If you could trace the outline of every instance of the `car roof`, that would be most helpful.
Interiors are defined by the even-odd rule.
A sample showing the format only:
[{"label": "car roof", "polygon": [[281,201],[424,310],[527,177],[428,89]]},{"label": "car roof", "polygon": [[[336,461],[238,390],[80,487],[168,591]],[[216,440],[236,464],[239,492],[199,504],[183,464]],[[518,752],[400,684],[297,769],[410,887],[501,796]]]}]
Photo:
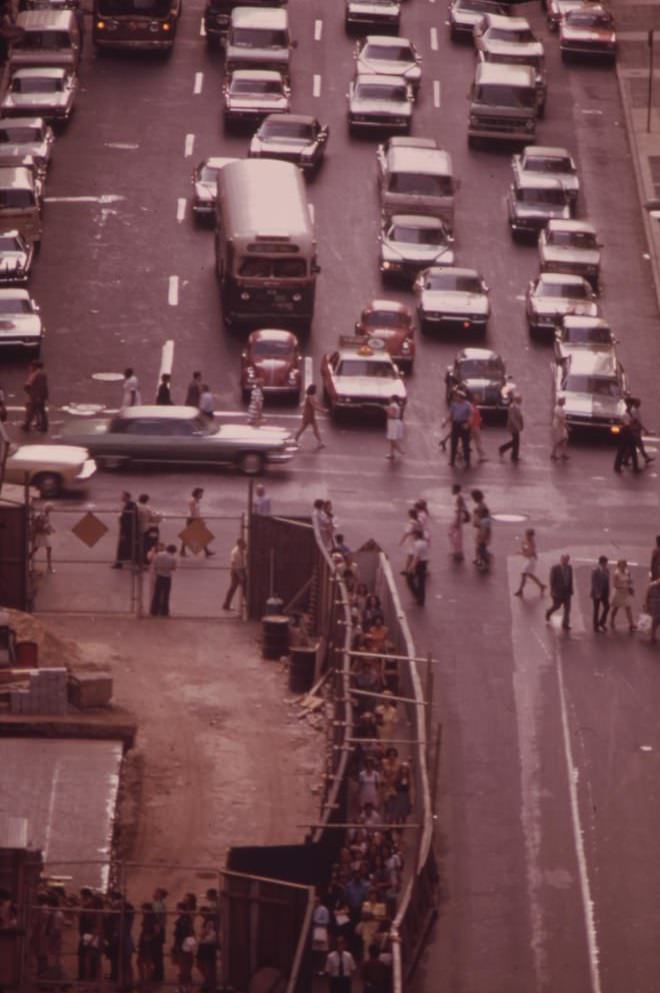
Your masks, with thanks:
[{"label": "car roof", "polygon": [[572,220],[555,219],[548,222],[548,228],[555,230],[561,230],[579,232],[590,233],[596,236],[596,228],[590,223],[585,221],[570,219]]},{"label": "car roof", "polygon": [[29,187],[33,189],[35,186],[34,176],[31,168],[23,166],[10,166],[0,165],[0,188],[22,188]]},{"label": "car roof", "polygon": [[439,266],[431,266],[426,269],[425,272],[440,272],[457,276],[466,276],[478,278],[481,278],[479,273],[476,269],[459,267]]},{"label": "car roof", "polygon": [[59,11],[47,9],[41,9],[32,11],[24,11],[18,14],[16,18],[16,27],[29,31],[34,30],[50,29],[57,30],[67,30],[71,22],[72,14],[70,10]]},{"label": "car roof", "polygon": [[583,277],[576,274],[566,273],[552,273],[544,272],[539,274],[537,282],[542,283],[558,285],[565,284],[584,284],[586,281]]},{"label": "car roof", "polygon": [[479,54],[482,55],[489,52],[496,54],[507,54],[513,56],[526,56],[532,58],[543,53],[543,47],[542,43],[536,40],[521,42],[513,40],[509,41],[501,39],[495,39],[484,37],[480,43],[483,47]]},{"label": "car roof", "polygon": [[395,86],[401,87],[403,86],[408,87],[408,85],[401,76],[393,75],[379,74],[363,73],[357,72],[354,82],[359,83],[367,83],[371,84]]},{"label": "car roof", "polygon": [[463,359],[478,360],[486,360],[493,359],[501,360],[501,356],[496,352],[490,349],[475,347],[468,347],[458,352],[456,358],[459,361]]},{"label": "car roof", "polygon": [[264,121],[271,120],[276,120],[279,122],[284,122],[306,124],[312,124],[316,122],[316,118],[312,115],[288,113],[270,113],[264,119]]},{"label": "car roof", "polygon": [[554,158],[562,158],[564,157],[573,158],[572,154],[565,148],[557,146],[528,145],[524,148],[523,153],[541,157]]},{"label": "car roof", "polygon": [[580,315],[565,315],[563,318],[563,324],[565,328],[570,329],[571,327],[577,329],[589,327],[596,327],[611,330],[610,324],[605,318]]},{"label": "car roof", "polygon": [[388,162],[391,169],[398,171],[411,171],[447,175],[452,175],[452,161],[449,153],[438,148],[408,146],[395,146],[390,148],[387,153]]},{"label": "car roof", "polygon": [[30,299],[30,295],[27,290],[20,288],[0,288],[0,299],[14,299],[18,298],[23,299]]},{"label": "car roof", "polygon": [[[606,5],[588,2],[584,2],[574,9],[581,13],[587,11],[599,14],[606,14],[612,17],[612,12],[605,6]],[[573,11],[569,11],[569,13],[573,13]]]},{"label": "car roof", "polygon": [[363,312],[372,311],[383,311],[410,315],[410,310],[405,304],[398,301],[377,298],[372,300],[363,308]]},{"label": "car roof", "polygon": [[518,188],[523,189],[557,189],[564,190],[561,181],[555,177],[550,177],[542,175],[538,176],[535,175],[531,176],[526,175],[523,173],[515,176],[515,183]]},{"label": "car roof", "polygon": [[264,6],[254,7],[236,6],[231,13],[231,22],[234,27],[261,27],[282,29],[288,27],[288,17],[286,9]]},{"label": "car roof", "polygon": [[535,88],[536,84],[535,70],[530,66],[510,64],[505,64],[486,62],[479,62],[476,69],[475,80],[478,84],[490,83],[498,84],[527,86]]},{"label": "car roof", "polygon": [[122,409],[120,413],[120,418],[130,420],[142,418],[151,418],[167,420],[185,420],[194,419],[199,413],[198,409],[194,407],[181,405],[137,405]]},{"label": "car roof", "polygon": [[404,224],[420,228],[429,229],[446,228],[446,221],[439,217],[420,214],[394,214],[387,218],[390,224]]},{"label": "car roof", "polygon": [[43,118],[38,116],[34,116],[30,117],[26,116],[14,116],[6,118],[0,118],[0,131],[5,127],[27,127],[27,126],[43,128],[45,122]]},{"label": "car roof", "polygon": [[392,360],[387,350],[373,349],[364,341],[364,335],[358,336],[341,335],[339,339],[337,351],[341,358],[365,358],[371,361],[383,362],[391,366]]},{"label": "car roof", "polygon": [[28,67],[17,69],[11,73],[11,78],[17,77],[22,78],[28,77],[47,78],[62,78],[68,75],[67,69],[59,67]]},{"label": "car roof", "polygon": [[529,29],[531,25],[526,17],[516,17],[492,13],[486,13],[485,16],[488,27],[494,27],[512,30]]},{"label": "car roof", "polygon": [[262,80],[270,80],[276,78],[280,80],[283,78],[282,73],[276,70],[254,69],[235,69],[230,72],[231,78]]},{"label": "car roof", "polygon": [[210,157],[201,161],[200,166],[206,166],[215,169],[219,169],[232,162],[238,161],[238,159],[230,157]]},{"label": "car roof", "polygon": [[388,150],[394,148],[419,148],[436,149],[439,147],[435,138],[423,137],[401,136],[391,136],[383,145],[384,150]]},{"label": "car roof", "polygon": [[364,40],[364,46],[373,43],[380,45],[394,48],[398,48],[406,46],[412,46],[412,42],[407,38],[402,36],[380,35],[368,35]]},{"label": "car roof", "polygon": [[583,349],[579,350],[572,350],[568,359],[568,371],[575,374],[585,374],[595,376],[605,376],[610,377],[616,373],[618,368],[618,360],[613,350],[596,350]]},{"label": "car roof", "polygon": [[251,332],[248,338],[248,344],[257,341],[290,342],[293,344],[298,344],[298,340],[295,334],[286,330],[265,328]]}]

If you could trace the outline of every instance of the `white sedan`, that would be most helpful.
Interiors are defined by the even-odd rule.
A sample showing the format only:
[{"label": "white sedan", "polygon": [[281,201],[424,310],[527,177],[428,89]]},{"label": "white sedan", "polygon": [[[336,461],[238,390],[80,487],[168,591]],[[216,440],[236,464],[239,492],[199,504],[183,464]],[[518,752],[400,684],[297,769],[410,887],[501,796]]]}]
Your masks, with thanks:
[{"label": "white sedan", "polygon": [[79,446],[38,444],[19,446],[10,443],[9,454],[5,465],[4,482],[21,485],[28,484],[38,490],[42,498],[50,498],[55,497],[66,491],[84,489],[96,471],[96,463],[89,455],[87,449]]}]

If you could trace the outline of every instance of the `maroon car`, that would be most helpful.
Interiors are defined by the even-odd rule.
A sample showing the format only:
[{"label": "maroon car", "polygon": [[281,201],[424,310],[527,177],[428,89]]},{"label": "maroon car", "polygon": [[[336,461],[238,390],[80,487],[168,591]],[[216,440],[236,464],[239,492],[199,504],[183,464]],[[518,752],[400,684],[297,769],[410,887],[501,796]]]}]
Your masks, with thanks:
[{"label": "maroon car", "polygon": [[355,335],[367,337],[370,347],[375,348],[381,343],[381,347],[385,348],[399,367],[407,372],[412,372],[415,356],[414,326],[412,313],[408,307],[396,301],[380,299],[373,299],[363,310],[360,318],[355,324]]},{"label": "maroon car", "polygon": [[261,378],[263,392],[267,396],[288,395],[296,399],[299,397],[301,382],[301,352],[297,337],[289,331],[276,329],[264,329],[251,332],[241,358],[241,387],[244,398],[248,398],[256,378]]}]

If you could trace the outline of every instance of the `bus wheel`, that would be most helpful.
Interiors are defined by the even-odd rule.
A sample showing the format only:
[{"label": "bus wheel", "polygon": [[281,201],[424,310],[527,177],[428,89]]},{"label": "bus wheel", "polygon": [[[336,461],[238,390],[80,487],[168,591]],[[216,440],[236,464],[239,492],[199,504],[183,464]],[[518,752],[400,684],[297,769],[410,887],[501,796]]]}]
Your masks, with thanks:
[{"label": "bus wheel", "polygon": [[259,475],[263,470],[264,460],[263,456],[257,453],[245,453],[241,459],[240,464],[242,472],[246,475]]}]

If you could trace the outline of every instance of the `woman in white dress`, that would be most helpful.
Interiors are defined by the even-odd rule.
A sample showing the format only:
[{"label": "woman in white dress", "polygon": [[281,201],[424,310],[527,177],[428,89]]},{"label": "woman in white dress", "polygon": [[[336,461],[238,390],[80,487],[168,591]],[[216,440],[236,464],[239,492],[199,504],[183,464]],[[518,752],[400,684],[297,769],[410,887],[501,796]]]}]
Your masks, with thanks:
[{"label": "woman in white dress", "polygon": [[611,605],[610,622],[610,629],[615,630],[615,619],[619,609],[625,610],[631,632],[636,629],[633,619],[632,610],[632,600],[634,592],[631,573],[628,568],[626,560],[619,560],[613,573],[612,582],[614,593]]},{"label": "woman in white dress", "polygon": [[404,436],[404,425],[403,425],[401,408],[396,397],[391,397],[390,401],[386,409],[387,422],[386,425],[386,437],[389,443],[390,450],[386,457],[389,460],[394,460],[397,453],[403,456],[404,452],[400,444]]}]

